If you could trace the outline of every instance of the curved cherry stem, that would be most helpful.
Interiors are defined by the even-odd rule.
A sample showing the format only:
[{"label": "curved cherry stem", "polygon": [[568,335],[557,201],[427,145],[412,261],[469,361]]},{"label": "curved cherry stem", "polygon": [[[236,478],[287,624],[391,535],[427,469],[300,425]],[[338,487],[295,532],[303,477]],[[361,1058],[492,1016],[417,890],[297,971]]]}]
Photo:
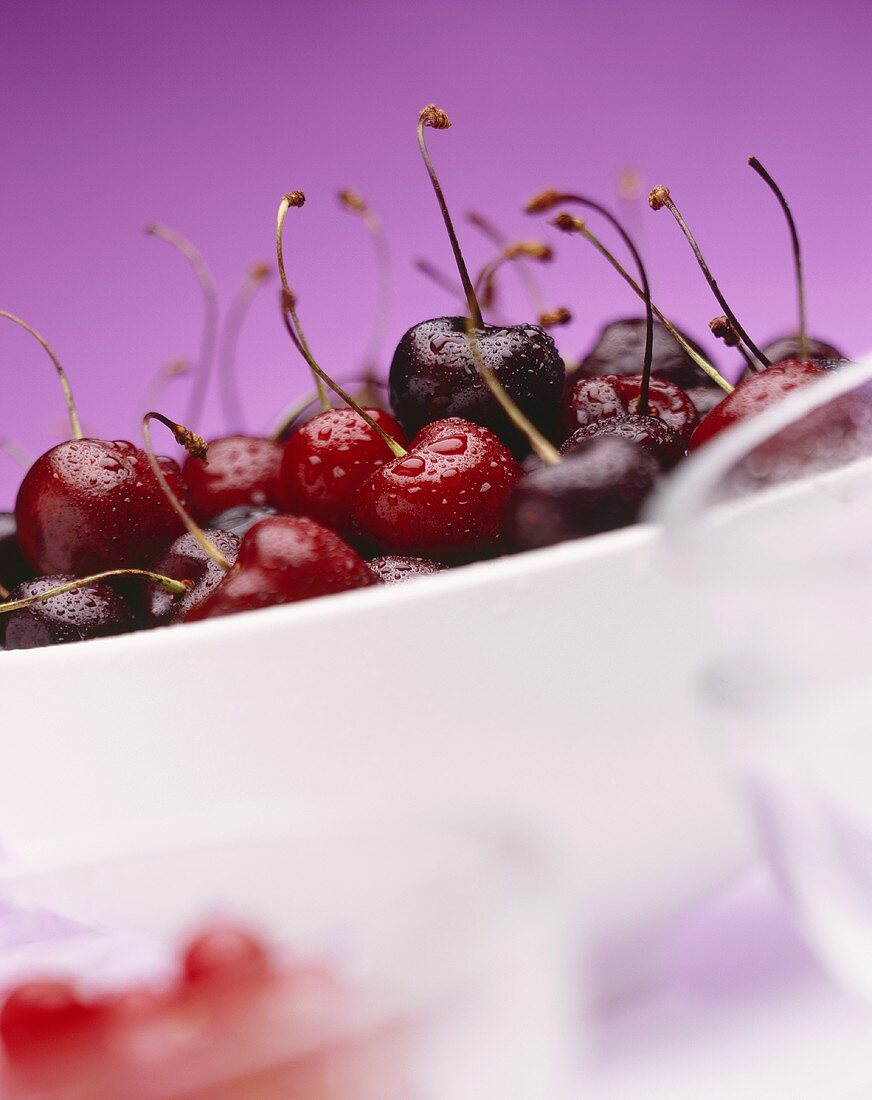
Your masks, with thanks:
[{"label": "curved cherry stem", "polygon": [[150,380],[141,400],[140,408],[149,408],[160,402],[169,384],[173,381],[190,373],[192,366],[191,361],[184,359],[176,359],[165,364],[156,371]]},{"label": "curved cherry stem", "polygon": [[33,596],[10,601],[0,604],[0,614],[20,610],[53,597],[93,584],[99,583],[106,579],[122,576],[140,576],[160,585],[175,596],[185,596],[192,586],[192,581],[179,580],[143,569],[131,568],[120,568],[94,574],[64,583]]},{"label": "curved cherry stem", "polygon": [[[638,270],[642,296],[645,302],[646,320],[646,333],[641,386],[637,407],[638,414],[647,415],[649,410],[649,388],[653,349],[653,307],[647,273],[637,248],[620,221],[605,207],[594,200],[582,195],[548,190],[541,193],[528,202],[525,208],[528,213],[541,213],[552,209],[555,205],[568,203],[579,204],[593,210],[607,220],[618,233],[631,254]],[[575,227],[572,215],[557,215],[554,222],[559,228],[573,231]]]},{"label": "curved cherry stem", "polygon": [[764,181],[778,200],[787,222],[791,239],[796,284],[798,316],[799,353],[801,359],[807,359],[808,347],[805,284],[800,243],[794,218],[784,193],[756,156],[750,156],[748,164]]},{"label": "curved cherry stem", "polygon": [[43,348],[53,363],[62,387],[70,421],[72,438],[77,440],[83,438],[83,434],[76,406],[70,385],[65,372],[54,350],[40,333],[26,322],[8,311],[0,310],[0,317],[4,317],[28,332]]},{"label": "curved cherry stem", "polygon": [[[284,263],[283,242],[283,231],[288,209],[302,207],[305,202],[305,195],[299,191],[292,191],[283,196],[278,209],[276,229],[276,253],[282,288],[283,316],[290,335],[300,352],[311,366],[312,355],[296,310],[296,297],[288,282]],[[322,410],[330,409],[330,402],[322,377],[313,369],[315,384]],[[288,327],[288,315],[291,319]]]},{"label": "curved cherry stem", "polygon": [[649,206],[656,211],[664,207],[668,209],[678,224],[692,250],[700,268],[704,275],[716,299],[749,350],[764,366],[770,366],[769,361],[751,339],[731,309],[712,274],[703,256],[695,238],[673,200],[668,188],[659,184],[649,193]]},{"label": "curved cherry stem", "polygon": [[[301,416],[318,401],[317,393],[310,393],[300,400],[287,407],[279,419],[276,426],[270,433],[270,438],[280,440],[285,433],[289,431]],[[351,379],[348,383],[359,384],[364,387],[364,392],[361,396],[361,403],[368,404],[373,398],[368,392],[374,385],[385,389],[387,384],[379,379],[367,374]]]},{"label": "curved cherry stem", "polygon": [[548,465],[559,463],[561,459],[560,453],[523,412],[510,396],[495,374],[484,362],[481,356],[476,328],[471,319],[467,318],[465,324],[466,335],[477,371],[512,423],[525,435],[536,454]]},{"label": "curved cherry stem", "polygon": [[417,137],[420,151],[438,202],[449,238],[464,291],[470,316],[474,326],[479,329],[483,327],[482,313],[459,244],[439,180],[432,163],[426,143],[424,131],[428,128],[443,130],[452,126],[448,115],[433,104],[429,104],[420,111],[417,127]]},{"label": "curved cherry stem", "polygon": [[466,300],[461,289],[457,287],[455,281],[442,270],[425,258],[417,258],[412,262],[415,269],[448,294],[466,304]]},{"label": "curved cherry stem", "polygon": [[362,196],[349,189],[343,189],[338,194],[338,199],[343,208],[359,217],[372,243],[376,261],[378,286],[377,301],[363,365],[369,371],[378,367],[388,328],[392,297],[392,268],[389,244],[382,221]]},{"label": "curved cherry stem", "polygon": [[[297,348],[303,356],[317,380],[333,391],[351,408],[355,411],[380,438],[395,457],[402,457],[408,452],[381,427],[373,417],[338,383],[331,378],[320,366],[314,358],[307,344],[296,343]],[[291,307],[286,294],[283,298],[282,316],[286,329],[293,339],[293,326],[289,315]],[[328,411],[331,407],[325,389],[326,408],[322,402],[322,411]]]},{"label": "curved cherry stem", "polygon": [[192,423],[199,423],[203,415],[216,351],[218,328],[218,301],[215,280],[209,267],[199,250],[189,240],[173,229],[154,223],[146,226],[146,233],[162,240],[174,247],[189,263],[201,288],[204,306],[204,320],[200,351],[186,411],[186,419]]},{"label": "curved cherry stem", "polygon": [[0,450],[21,467],[26,470],[30,468],[34,461],[34,456],[13,439],[5,435],[0,435]]},{"label": "curved cherry stem", "polygon": [[745,361],[747,369],[754,373],[760,371],[760,365],[749,352],[732,323],[726,315],[721,315],[710,321],[709,328],[715,338],[723,342],[728,348],[737,348]]},{"label": "curved cherry stem", "polygon": [[244,417],[236,370],[236,359],[238,344],[245,320],[252,303],[258,292],[270,278],[272,271],[267,263],[259,263],[252,266],[229,306],[220,338],[219,367],[220,391],[225,422],[230,430],[244,430]]},{"label": "curved cherry stem", "polygon": [[[509,258],[516,261],[513,265],[524,288],[531,306],[537,317],[537,323],[547,328],[568,323],[572,320],[572,315],[568,308],[561,306],[551,310],[547,305],[544,295],[530,265],[524,261],[524,253]],[[476,228],[499,249],[504,249],[511,244],[511,240],[488,219],[477,211],[469,211],[465,216],[468,223]]]},{"label": "curved cherry stem", "polygon": [[[553,250],[544,242],[519,240],[507,242],[500,247],[500,251],[479,270],[474,281],[474,288],[479,301],[490,305],[494,299],[495,279],[498,272],[505,264],[513,264],[521,258],[543,263],[552,262],[554,257]],[[545,312],[544,308],[539,313]]]},{"label": "curved cherry stem", "polygon": [[151,420],[157,420],[171,431],[177,443],[188,451],[194,457],[207,459],[208,446],[202,438],[182,425],[175,422],[158,412],[150,411],[145,414],[142,420],[142,430],[147,456],[152,469],[167,499],[189,532],[210,559],[227,572],[232,566],[225,556],[205,534],[188,512],[171,487],[155,455],[151,433]]},{"label": "curved cherry stem", "polygon": [[[657,318],[692,361],[726,393],[732,392],[734,388],[717,370],[712,363],[699,354],[672,323],[652,301],[652,310]],[[640,298],[644,301],[644,293],[642,289],[613,254],[587,226],[583,219],[573,218],[570,232],[576,232],[596,248]],[[567,231],[565,225],[557,227]]]}]

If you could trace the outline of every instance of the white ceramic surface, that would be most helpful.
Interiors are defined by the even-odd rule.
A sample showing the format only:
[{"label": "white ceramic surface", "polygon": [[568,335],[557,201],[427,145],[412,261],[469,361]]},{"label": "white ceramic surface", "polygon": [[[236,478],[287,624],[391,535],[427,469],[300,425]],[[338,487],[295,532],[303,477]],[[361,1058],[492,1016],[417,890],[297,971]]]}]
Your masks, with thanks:
[{"label": "white ceramic surface", "polygon": [[564,848],[593,932],[614,935],[648,926],[721,881],[746,856],[745,828],[711,746],[700,736],[701,714],[680,673],[693,642],[693,624],[675,623],[659,603],[661,585],[650,568],[656,539],[651,528],[641,527],[463,569],[402,586],[371,589],[215,621],[45,650],[1,654],[0,689],[5,706],[0,781],[0,839],[8,847],[68,830],[245,802],[255,815],[267,801],[321,799],[342,806],[510,812],[529,816]]}]

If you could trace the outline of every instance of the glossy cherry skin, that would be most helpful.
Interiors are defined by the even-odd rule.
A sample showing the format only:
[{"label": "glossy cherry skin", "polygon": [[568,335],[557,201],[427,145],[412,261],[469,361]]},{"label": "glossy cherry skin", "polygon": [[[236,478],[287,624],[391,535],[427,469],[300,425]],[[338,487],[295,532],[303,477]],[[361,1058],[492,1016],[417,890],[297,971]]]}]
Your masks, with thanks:
[{"label": "glossy cherry skin", "polygon": [[228,509],[207,521],[208,528],[228,531],[236,535],[241,539],[253,525],[261,520],[277,514],[277,508],[270,506],[241,505]]},{"label": "glossy cherry skin", "polygon": [[[350,530],[356,493],[362,483],[378,468],[393,457],[392,452],[372,428],[352,408],[336,408],[319,413],[291,435],[285,446],[278,483],[278,502],[282,510],[295,514],[306,515],[343,533]],[[367,411],[385,432],[402,446],[406,445],[406,437],[396,420],[382,409],[368,407]]]},{"label": "glossy cherry skin", "polygon": [[599,420],[578,429],[564,442],[561,451],[564,455],[573,454],[586,439],[614,436],[625,439],[646,450],[658,463],[663,470],[672,469],[686,454],[686,447],[677,432],[657,416],[634,414],[625,415]]},{"label": "glossy cherry skin", "polygon": [[[193,607],[210,595],[225,579],[226,571],[209,556],[191,534],[187,532],[175,540],[162,557],[154,563],[153,571],[174,579],[193,581],[193,587],[183,597],[175,597],[159,584],[147,584],[146,619],[152,626],[183,620]],[[232,565],[237,557],[241,541],[238,536],[226,530],[207,528],[203,532]]]},{"label": "glossy cherry skin", "polygon": [[506,512],[505,527],[507,540],[517,549],[531,549],[615,529],[635,522],[660,473],[659,465],[644,448],[615,436],[605,436],[578,443],[573,453],[558,464],[544,466],[519,482],[509,500]]},{"label": "glossy cherry skin", "polygon": [[491,552],[499,536],[506,499],[522,472],[508,448],[488,429],[457,417],[427,425],[414,439],[407,455],[387,462],[362,485],[357,496],[356,519],[361,530],[390,552],[444,560]]},{"label": "glossy cherry skin", "polygon": [[434,561],[418,557],[398,555],[384,555],[373,559],[368,562],[369,568],[382,584],[394,584],[403,583],[420,577],[432,575],[444,570],[444,566]]},{"label": "glossy cherry skin", "polygon": [[[395,352],[390,371],[390,390],[392,409],[410,437],[428,424],[453,417],[465,418],[490,429],[514,449],[526,453],[529,445],[511,424],[478,372],[466,333],[466,320],[460,317],[443,317],[423,322],[406,331]],[[487,325],[477,331],[477,344],[482,363],[491,369],[513,399],[541,431],[552,434],[562,394],[566,368],[550,335],[537,325],[521,325],[504,328]]]},{"label": "glossy cherry skin", "polygon": [[103,1007],[83,1002],[69,983],[49,981],[23,983],[9,993],[0,1013],[0,1035],[6,1055],[12,1062],[41,1057],[48,1050],[56,1049],[57,1045],[78,1039],[103,1018]]},{"label": "glossy cherry skin", "polygon": [[[637,412],[642,383],[642,375],[622,376],[613,375],[590,379],[578,379],[567,387],[563,408],[564,428],[567,435],[598,420]],[[648,411],[663,421],[676,432],[686,449],[699,420],[697,410],[688,395],[676,384],[668,380],[652,377],[650,381]]]},{"label": "glossy cherry skin", "polygon": [[289,603],[375,584],[375,579],[362,558],[332,530],[307,517],[278,515],[260,521],[244,536],[235,562],[222,583],[186,613],[185,621],[197,621],[242,611]]},{"label": "glossy cherry skin", "polygon": [[[639,375],[643,366],[646,328],[645,317],[621,318],[608,324],[599,333],[593,348],[568,375],[569,384],[579,379],[618,375]],[[693,361],[662,324],[655,320],[652,353],[652,375],[668,380],[687,392],[693,391],[703,406],[709,407],[721,399],[723,392]],[[682,333],[690,346],[701,355],[707,355],[694,340]]]},{"label": "glossy cherry skin", "polygon": [[744,378],[729,395],[700,422],[691,437],[690,449],[694,451],[720,432],[737,422],[756,415],[782,400],[785,395],[802,386],[810,384],[822,378],[826,372],[820,365],[806,361],[787,360]]},{"label": "glossy cherry skin", "polygon": [[[183,529],[151,469],[146,453],[129,442],[85,439],[63,442],[38,458],[28,472],[18,492],[15,512],[19,541],[26,557],[43,573],[65,573],[80,576],[112,568],[147,567]],[[184,499],[184,493],[177,463],[161,457],[162,467],[172,488]]]},{"label": "glossy cherry skin", "polygon": [[[825,341],[809,336],[806,342],[806,360],[828,368],[847,362],[847,357],[839,348]],[[800,360],[801,356],[799,335],[794,333],[777,338],[760,349],[772,364],[788,360]]]},{"label": "glossy cherry skin", "polygon": [[[121,595],[105,582],[85,585],[0,616],[0,629],[5,649],[27,649],[120,634],[136,629],[137,623],[134,614]],[[75,579],[71,574],[61,574],[36,578],[22,583],[10,591],[9,601],[34,596]]]},{"label": "glossy cherry skin", "polygon": [[232,507],[248,505],[259,506],[276,505],[276,489],[283,451],[283,444],[277,440],[241,435],[233,435],[210,441],[206,460],[188,456],[182,468],[182,474],[187,490],[188,507],[198,521],[205,522],[211,517]]},{"label": "glossy cherry skin", "polygon": [[34,569],[24,556],[17,537],[17,530],[14,513],[0,512],[0,584],[9,589],[34,576]]}]

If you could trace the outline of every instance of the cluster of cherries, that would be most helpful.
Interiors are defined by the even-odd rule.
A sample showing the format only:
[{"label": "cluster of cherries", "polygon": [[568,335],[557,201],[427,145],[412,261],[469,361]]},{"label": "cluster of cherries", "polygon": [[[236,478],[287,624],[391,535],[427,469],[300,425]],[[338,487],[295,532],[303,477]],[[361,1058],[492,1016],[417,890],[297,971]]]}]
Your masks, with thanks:
[{"label": "cluster of cherries", "polygon": [[[164,985],[137,986],[104,992],[87,991],[70,980],[29,980],[9,990],[0,1009],[0,1075],[4,1097],[88,1096],[97,1100],[139,1095],[224,1097],[235,1096],[335,1096],[319,1086],[332,1041],[341,1039],[341,1021],[352,1012],[351,992],[328,967],[317,963],[279,960],[256,934],[236,925],[215,925],[195,935],[181,949],[177,971]],[[323,1055],[306,1051],[316,1038]],[[289,1063],[282,1056],[293,1054],[295,1042],[302,1048]],[[228,1082],[241,1078],[238,1093]],[[285,1029],[277,1036],[276,1021]]]},{"label": "cluster of cherries", "polygon": [[[236,433],[206,443],[187,428],[153,412],[143,419],[145,446],[83,437],[65,375],[49,345],[23,321],[2,313],[37,337],[54,361],[70,407],[72,438],[37,458],[22,481],[14,515],[3,516],[0,531],[0,578],[5,594],[0,623],[4,648],[26,648],[223,615],[384,583],[397,583],[462,563],[590,535],[633,523],[661,475],[726,427],[765,408],[845,359],[836,347],[806,336],[799,244],[792,216],[780,189],[754,157],[750,163],[779,199],[790,229],[799,284],[799,333],[758,349],[731,310],[666,187],[655,187],[648,200],[653,209],[667,208],[679,223],[724,313],[710,324],[714,334],[741,351],[748,367],[735,388],[726,382],[694,342],[672,325],[651,300],[647,274],[630,237],[609,211],[585,196],[545,190],[526,205],[529,214],[559,211],[550,224],[592,243],[644,302],[644,316],[611,322],[581,363],[568,370],[547,328],[569,319],[568,310],[540,311],[537,324],[486,324],[481,305],[490,303],[496,269],[507,261],[551,258],[548,246],[495,238],[501,250],[475,281],[470,278],[425,141],[425,129],[449,127],[446,114],[431,104],[419,114],[417,137],[452,246],[463,290],[465,314],[423,321],[405,332],[393,356],[389,376],[390,412],[371,400],[358,401],[320,367],[306,339],[285,269],[282,242],[287,212],[304,204],[302,192],[290,192],[280,202],[276,234],[282,317],[291,341],[313,371],[321,409],[306,420],[303,407],[272,439]],[[639,271],[635,280],[569,205],[587,207],[618,230]],[[183,466],[154,454],[149,424],[157,419],[189,453]],[[344,192],[345,205],[373,220],[362,199]],[[199,266],[199,257],[187,242],[161,231]],[[333,408],[330,390],[343,402]]]}]

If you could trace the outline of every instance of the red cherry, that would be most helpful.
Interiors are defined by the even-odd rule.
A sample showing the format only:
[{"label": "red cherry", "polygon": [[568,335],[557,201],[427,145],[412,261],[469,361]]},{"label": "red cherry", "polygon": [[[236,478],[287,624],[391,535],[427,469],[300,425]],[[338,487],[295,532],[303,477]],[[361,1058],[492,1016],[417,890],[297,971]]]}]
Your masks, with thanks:
[{"label": "red cherry", "polygon": [[775,364],[756,374],[747,377],[699,423],[690,440],[690,449],[695,450],[721,431],[739,421],[758,414],[783,399],[785,395],[800,387],[817,381],[826,374],[826,370],[819,365],[809,361],[787,360]]},{"label": "red cherry", "polygon": [[414,439],[408,453],[385,464],[362,485],[357,497],[356,516],[360,528],[391,552],[432,557],[442,559],[492,549],[500,532],[505,501],[522,472],[508,448],[488,429],[459,418],[451,418],[425,426]]},{"label": "red cherry", "polygon": [[101,1019],[103,1014],[102,1006],[81,1001],[72,986],[64,982],[41,981],[25,983],[17,987],[8,995],[0,1013],[0,1035],[8,1057],[15,1059],[40,1055],[58,1043],[79,1037],[85,1029]]},{"label": "red cherry", "polygon": [[[564,427],[569,434],[598,420],[637,412],[642,382],[642,375],[627,376],[609,375],[597,378],[581,378],[568,387],[564,401]],[[651,376],[649,388],[649,413],[658,417],[676,432],[686,448],[699,420],[699,415],[689,395],[671,380]]]},{"label": "red cherry", "polygon": [[561,453],[565,455],[572,454],[584,440],[606,436],[616,436],[627,440],[642,448],[653,457],[665,471],[673,467],[687,454],[680,436],[659,417],[650,415],[645,416],[634,413],[620,416],[612,416],[601,419],[578,429],[561,446]]},{"label": "red cherry", "polygon": [[[127,441],[109,441],[83,438],[60,443],[37,459],[26,475],[19,490],[15,512],[19,542],[25,555],[42,573],[87,574],[111,568],[148,566],[183,528],[154,475],[145,452]],[[177,494],[184,497],[178,465],[170,459],[160,458],[161,467]]]},{"label": "red cherry", "polygon": [[443,571],[444,567],[436,562],[423,558],[399,555],[386,555],[371,559],[368,563],[369,568],[381,583],[388,584],[404,583],[418,577],[431,575]]},{"label": "red cherry", "polygon": [[[283,510],[296,514],[307,515],[326,525],[345,532],[351,525],[355,496],[360,486],[374,471],[393,457],[384,442],[356,411],[348,407],[325,410],[306,422],[291,435],[284,449],[278,485],[278,503]],[[366,410],[385,432],[404,447],[406,439],[397,421],[382,409],[370,407]]]},{"label": "red cherry", "polygon": [[[148,584],[147,590],[145,614],[151,624],[164,624],[182,620],[191,609],[207,597],[226,579],[226,570],[209,556],[194,536],[187,532],[175,540],[154,566],[154,572],[179,580],[194,582],[188,593],[180,598],[174,597],[160,584]],[[236,560],[241,539],[228,530],[206,528],[203,533],[231,565]]]},{"label": "red cherry", "polygon": [[182,963],[184,978],[189,983],[208,981],[247,978],[264,974],[268,971],[269,956],[265,947],[259,939],[247,930],[233,925],[219,925],[204,931],[192,939],[183,952]]},{"label": "red cherry", "polygon": [[232,507],[244,505],[274,505],[276,501],[276,488],[284,445],[275,440],[242,435],[231,435],[210,442],[206,460],[189,456],[182,467],[182,476],[188,491],[188,506],[198,520],[204,522]]},{"label": "red cherry", "polygon": [[184,615],[185,621],[196,621],[241,611],[288,603],[375,584],[375,579],[362,558],[332,530],[307,517],[295,516],[274,516],[256,523],[243,538],[237,558],[223,582],[209,595]]}]

